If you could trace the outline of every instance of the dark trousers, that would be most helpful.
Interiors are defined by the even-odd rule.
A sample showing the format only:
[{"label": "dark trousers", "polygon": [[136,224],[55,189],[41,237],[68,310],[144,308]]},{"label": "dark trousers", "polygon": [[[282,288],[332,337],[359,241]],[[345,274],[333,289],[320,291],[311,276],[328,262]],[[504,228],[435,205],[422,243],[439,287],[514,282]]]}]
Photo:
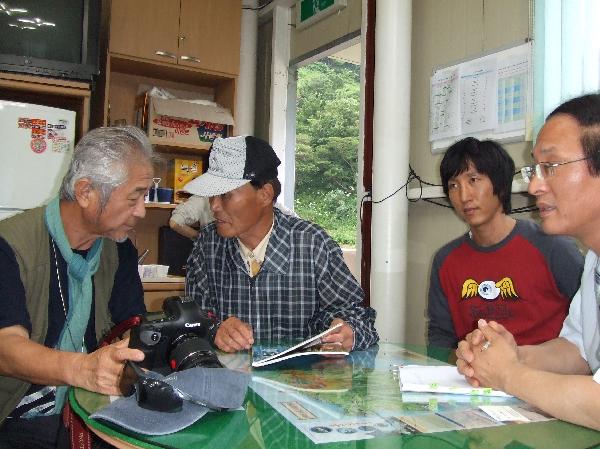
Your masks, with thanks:
[{"label": "dark trousers", "polygon": [[[0,426],[0,449],[69,449],[70,446],[68,430],[64,427],[62,420],[62,415],[47,416],[29,419],[19,418],[8,418]],[[92,445],[93,449],[109,449],[114,447],[92,435]]]},{"label": "dark trousers", "polygon": [[0,427],[0,449],[69,449],[69,439],[67,430],[63,424],[61,415],[53,415],[29,419],[21,418],[9,418],[4,421]]}]

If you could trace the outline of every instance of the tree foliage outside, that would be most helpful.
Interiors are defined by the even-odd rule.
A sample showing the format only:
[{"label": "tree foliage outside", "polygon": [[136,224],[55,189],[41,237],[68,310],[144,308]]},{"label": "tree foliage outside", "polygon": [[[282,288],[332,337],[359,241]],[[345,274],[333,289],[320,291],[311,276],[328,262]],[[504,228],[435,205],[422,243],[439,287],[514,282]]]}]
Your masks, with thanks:
[{"label": "tree foliage outside", "polygon": [[346,246],[354,246],[356,237],[356,195],[357,153],[359,141],[360,77],[359,67],[352,64],[340,62],[333,59],[328,58],[298,69],[297,98],[296,186],[295,209],[299,216],[319,224],[340,244]]}]

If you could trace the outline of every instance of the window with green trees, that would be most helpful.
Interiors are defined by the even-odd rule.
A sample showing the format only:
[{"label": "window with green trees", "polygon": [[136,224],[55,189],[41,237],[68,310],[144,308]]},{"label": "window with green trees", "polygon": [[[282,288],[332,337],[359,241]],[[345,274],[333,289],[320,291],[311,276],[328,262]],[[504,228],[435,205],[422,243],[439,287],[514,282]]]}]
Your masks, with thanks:
[{"label": "window with green trees", "polygon": [[295,210],[299,216],[319,224],[340,244],[346,246],[354,246],[356,237],[356,197],[357,153],[359,140],[360,82],[360,67],[350,63],[340,62],[330,57],[298,69],[297,96],[296,173]]}]

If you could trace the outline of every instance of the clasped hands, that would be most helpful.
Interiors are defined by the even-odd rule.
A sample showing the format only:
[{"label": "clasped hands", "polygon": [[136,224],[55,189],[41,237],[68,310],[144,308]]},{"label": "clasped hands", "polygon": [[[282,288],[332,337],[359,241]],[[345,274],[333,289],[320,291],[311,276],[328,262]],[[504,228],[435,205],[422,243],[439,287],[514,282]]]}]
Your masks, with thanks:
[{"label": "clasped hands", "polygon": [[[236,317],[230,317],[222,322],[219,327],[215,337],[215,345],[221,350],[225,352],[234,352],[249,349],[254,343],[253,329],[249,324],[242,321]],[[339,342],[345,350],[349,351],[353,348],[354,340],[354,332],[351,326],[338,317],[331,321],[330,328],[340,323],[344,324],[331,333],[323,337],[323,342],[330,343]]]},{"label": "clasped hands", "polygon": [[481,318],[478,323],[478,328],[471,332],[459,343],[456,351],[458,371],[465,376],[466,380],[474,387],[484,386],[499,390],[506,391],[506,384],[510,375],[514,373],[519,362],[517,344],[512,334],[502,325],[494,321],[488,323]]}]

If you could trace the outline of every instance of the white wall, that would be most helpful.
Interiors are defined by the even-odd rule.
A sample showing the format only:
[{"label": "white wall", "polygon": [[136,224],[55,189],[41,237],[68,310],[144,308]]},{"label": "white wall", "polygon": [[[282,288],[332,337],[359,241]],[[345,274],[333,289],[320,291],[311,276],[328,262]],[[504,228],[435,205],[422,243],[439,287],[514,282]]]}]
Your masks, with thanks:
[{"label": "white wall", "polygon": [[[439,183],[439,164],[443,155],[431,155],[428,139],[429,81],[434,67],[447,64],[505,46],[524,42],[529,35],[529,1],[522,0],[413,0],[412,85],[411,94],[411,165],[421,177],[432,182]],[[435,251],[445,243],[465,232],[466,226],[449,210],[423,202],[409,204],[408,237],[407,298],[406,323],[406,343],[425,344],[426,325],[425,316],[431,262]],[[505,146],[519,167],[529,160],[532,143],[516,143]],[[513,195],[513,207],[526,205],[528,198],[524,195]]]}]

